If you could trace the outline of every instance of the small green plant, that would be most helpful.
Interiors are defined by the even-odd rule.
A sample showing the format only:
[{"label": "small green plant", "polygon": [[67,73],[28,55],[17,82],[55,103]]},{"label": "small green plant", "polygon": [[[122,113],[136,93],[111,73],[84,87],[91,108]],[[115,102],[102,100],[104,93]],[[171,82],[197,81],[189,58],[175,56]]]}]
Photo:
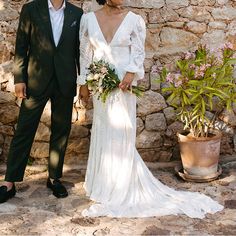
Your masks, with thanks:
[{"label": "small green plant", "polygon": [[[193,137],[208,137],[210,129],[214,128],[216,119],[217,119],[224,109],[231,110],[234,102],[236,102],[236,88],[235,79],[233,75],[234,71],[234,65],[236,64],[236,60],[233,56],[235,52],[231,43],[225,43],[222,47],[214,51],[212,51],[203,45],[199,45],[195,53],[186,53],[183,58],[176,61],[176,73],[170,72],[165,68],[162,71],[160,77],[162,82],[168,83],[167,87],[163,88],[163,92],[167,92],[168,96],[167,101],[169,104],[177,109],[178,118],[185,124],[184,128],[190,132]],[[214,114],[210,119],[206,112],[209,111]]]},{"label": "small green plant", "polygon": [[30,156],[28,159],[27,164],[28,166],[32,166],[34,162],[35,161],[33,157]]}]

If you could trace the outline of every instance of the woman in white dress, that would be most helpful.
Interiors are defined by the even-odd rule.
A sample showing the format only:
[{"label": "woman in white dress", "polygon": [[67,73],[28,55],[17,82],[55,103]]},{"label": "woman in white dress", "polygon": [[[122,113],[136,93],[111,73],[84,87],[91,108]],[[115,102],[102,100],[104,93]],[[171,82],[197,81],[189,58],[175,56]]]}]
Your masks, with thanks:
[{"label": "woman in white dress", "polygon": [[103,7],[97,11],[86,14],[82,18],[80,35],[81,71],[79,82],[81,85],[80,95],[82,99],[86,100],[88,96],[88,91],[85,82],[88,66],[94,61],[102,59],[113,65],[121,81],[120,88],[114,91],[108,98],[105,104],[93,96],[94,114],[88,163],[84,187],[88,197],[96,202],[81,213],[85,216],[134,217],[141,217],[160,216],[174,214],[185,214],[193,218],[203,218],[206,213],[214,213],[223,209],[223,207],[211,198],[199,193],[195,193],[183,191],[177,191],[168,187],[155,178],[146,166],[135,147],[136,131],[136,97],[125,90],[132,84],[136,84],[138,80],[144,78],[144,71],[143,64],[145,56],[145,51],[144,47],[146,32],[145,27],[145,23],[141,16],[135,14],[122,8],[123,0],[96,0]]}]

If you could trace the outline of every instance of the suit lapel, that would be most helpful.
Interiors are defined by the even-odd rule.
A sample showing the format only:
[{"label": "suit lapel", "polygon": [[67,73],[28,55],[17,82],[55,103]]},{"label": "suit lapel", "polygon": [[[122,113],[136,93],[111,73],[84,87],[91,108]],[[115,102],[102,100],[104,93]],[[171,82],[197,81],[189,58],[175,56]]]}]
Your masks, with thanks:
[{"label": "suit lapel", "polygon": [[66,6],[64,12],[64,21],[61,35],[60,39],[58,43],[57,47],[59,47],[63,40],[66,33],[67,27],[70,27],[69,24],[71,22],[70,20],[72,16],[72,11],[70,6],[67,2],[66,0]]},{"label": "suit lapel", "polygon": [[42,24],[45,28],[54,47],[55,47],[55,44],[53,36],[52,28],[49,12],[48,4],[48,0],[38,0],[38,10],[40,13],[42,20]]}]

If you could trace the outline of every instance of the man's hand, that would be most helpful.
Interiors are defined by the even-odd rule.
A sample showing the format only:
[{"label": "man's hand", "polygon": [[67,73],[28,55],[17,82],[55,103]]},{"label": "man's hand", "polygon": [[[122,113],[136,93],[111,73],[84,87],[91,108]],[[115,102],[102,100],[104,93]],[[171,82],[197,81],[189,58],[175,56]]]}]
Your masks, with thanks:
[{"label": "man's hand", "polygon": [[18,83],[16,84],[15,85],[15,93],[18,98],[25,98],[27,97],[26,90],[26,84],[24,83]]},{"label": "man's hand", "polygon": [[132,85],[132,84],[134,77],[134,73],[127,72],[123,79],[119,85],[119,88],[123,90],[124,91],[125,91],[131,87]]},{"label": "man's hand", "polygon": [[87,103],[89,98],[90,93],[88,89],[87,85],[81,85],[79,93],[79,97],[82,101]]}]

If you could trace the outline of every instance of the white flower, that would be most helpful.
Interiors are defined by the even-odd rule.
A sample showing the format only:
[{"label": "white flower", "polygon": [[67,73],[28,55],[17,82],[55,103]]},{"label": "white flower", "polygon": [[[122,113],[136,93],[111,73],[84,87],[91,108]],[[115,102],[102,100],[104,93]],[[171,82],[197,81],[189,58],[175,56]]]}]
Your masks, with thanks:
[{"label": "white flower", "polygon": [[103,93],[103,88],[101,87],[99,87],[99,93]]},{"label": "white flower", "polygon": [[98,81],[100,77],[100,74],[95,74],[94,76],[94,80],[97,80]]},{"label": "white flower", "polygon": [[106,74],[107,74],[108,71],[106,67],[105,66],[101,68],[101,73]]},{"label": "white flower", "polygon": [[168,73],[166,79],[167,82],[173,83],[174,79],[172,74],[170,73]]},{"label": "white flower", "polygon": [[101,78],[98,83],[98,86],[101,87],[102,85],[103,80]]},{"label": "white flower", "polygon": [[93,74],[89,74],[87,77],[87,80],[90,81],[94,80]]}]

